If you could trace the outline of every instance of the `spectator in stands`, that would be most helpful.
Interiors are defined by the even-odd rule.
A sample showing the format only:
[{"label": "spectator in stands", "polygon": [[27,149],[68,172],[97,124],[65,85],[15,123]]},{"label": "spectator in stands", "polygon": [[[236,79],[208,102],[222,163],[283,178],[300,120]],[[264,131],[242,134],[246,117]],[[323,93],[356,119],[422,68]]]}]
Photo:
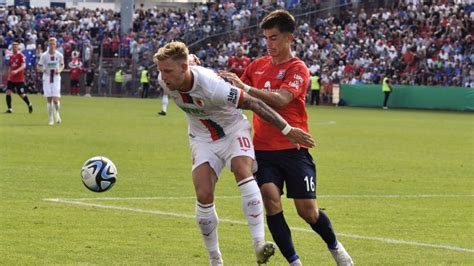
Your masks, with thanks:
[{"label": "spectator in stands", "polygon": [[[355,71],[359,71],[359,77],[363,83],[380,83],[376,73],[384,73],[391,67],[400,73],[393,82],[398,84],[467,85],[465,76],[458,74],[466,71],[474,60],[472,51],[471,22],[474,16],[471,5],[462,1],[448,2],[441,4],[437,2],[414,3],[396,0],[394,8],[380,9],[374,11],[341,9],[341,16],[337,17],[331,15],[323,17],[308,15],[297,28],[295,35],[294,52],[310,66],[316,62],[323,62],[332,77],[345,82],[353,79]],[[195,43],[192,50],[198,54],[206,66],[217,69],[222,67],[222,59],[234,54],[237,46],[245,46],[245,54],[251,58],[255,58],[265,53],[265,42],[252,28],[246,29],[247,25],[254,25],[257,19],[276,6],[263,6],[247,5],[240,1],[220,4],[212,3],[198,5],[193,9],[186,11],[174,10],[169,16],[156,8],[150,9],[137,9],[134,16],[133,31],[119,39],[120,15],[112,10],[103,10],[48,8],[34,8],[27,10],[14,7],[0,9],[0,42],[0,47],[9,47],[14,39],[25,38],[27,49],[29,45],[45,45],[50,35],[56,36],[58,41],[58,51],[63,51],[67,63],[71,52],[75,49],[83,52],[85,63],[88,49],[92,50],[91,57],[102,52],[102,56],[107,57],[132,56],[137,62],[148,56],[146,51],[153,51],[173,38],[184,38],[187,43]],[[232,31],[232,35],[228,42],[222,41],[208,49],[207,44],[210,40],[202,41],[206,33],[211,36],[225,32]],[[292,1],[296,8],[293,12],[307,11],[309,1]],[[345,66],[352,65],[352,70],[340,72],[339,61]],[[416,75],[423,69],[423,65],[427,65],[423,79],[418,79]],[[137,41],[138,55],[134,54]],[[460,64],[452,68],[458,59]],[[234,20],[238,20],[238,25],[234,25]],[[281,5],[284,1],[277,1]]]}]

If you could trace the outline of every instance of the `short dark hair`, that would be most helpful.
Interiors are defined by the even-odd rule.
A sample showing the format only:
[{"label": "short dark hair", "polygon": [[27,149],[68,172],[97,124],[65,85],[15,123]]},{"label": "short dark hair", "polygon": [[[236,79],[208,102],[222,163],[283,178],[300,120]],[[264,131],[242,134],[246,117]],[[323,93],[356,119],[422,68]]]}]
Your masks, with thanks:
[{"label": "short dark hair", "polygon": [[264,18],[260,24],[260,28],[263,30],[275,28],[276,27],[280,32],[293,33],[295,29],[296,25],[296,23],[294,17],[286,10],[282,9],[278,9],[273,11],[266,16]]}]

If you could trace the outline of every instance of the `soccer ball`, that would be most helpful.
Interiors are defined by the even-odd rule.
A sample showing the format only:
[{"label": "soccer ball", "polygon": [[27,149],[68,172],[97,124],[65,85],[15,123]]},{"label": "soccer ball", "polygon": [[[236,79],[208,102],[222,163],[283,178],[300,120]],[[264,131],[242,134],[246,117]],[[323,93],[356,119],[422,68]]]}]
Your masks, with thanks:
[{"label": "soccer ball", "polygon": [[90,190],[96,192],[103,192],[109,190],[113,186],[116,181],[117,177],[117,170],[115,164],[109,159],[105,157],[101,156],[97,156],[89,159],[85,162],[81,170],[81,178],[84,185]]}]

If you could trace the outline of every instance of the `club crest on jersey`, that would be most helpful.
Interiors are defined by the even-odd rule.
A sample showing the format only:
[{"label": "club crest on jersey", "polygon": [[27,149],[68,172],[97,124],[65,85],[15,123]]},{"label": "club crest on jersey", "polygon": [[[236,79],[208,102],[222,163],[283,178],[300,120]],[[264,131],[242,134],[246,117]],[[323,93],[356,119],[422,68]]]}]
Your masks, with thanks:
[{"label": "club crest on jersey", "polygon": [[281,71],[280,69],[276,77],[278,79],[283,79],[285,75],[286,71],[287,70],[282,69]]}]

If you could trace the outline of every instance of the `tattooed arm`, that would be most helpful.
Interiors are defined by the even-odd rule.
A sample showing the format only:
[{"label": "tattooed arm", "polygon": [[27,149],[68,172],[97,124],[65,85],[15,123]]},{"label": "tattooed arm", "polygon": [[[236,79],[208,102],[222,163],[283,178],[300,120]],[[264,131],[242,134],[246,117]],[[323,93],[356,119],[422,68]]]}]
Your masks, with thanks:
[{"label": "tattooed arm", "polygon": [[284,118],[280,116],[280,115],[261,100],[251,96],[247,94],[244,94],[243,100],[238,107],[242,109],[251,110],[261,118],[272,125],[279,129],[293,144],[298,147],[301,145],[308,147],[314,147],[315,143],[310,134],[309,134],[298,128],[291,127]]},{"label": "tattooed arm", "polygon": [[274,126],[280,130],[283,130],[288,123],[280,115],[261,100],[246,94],[243,101],[239,107],[239,108],[244,109],[251,110],[264,120]]}]

